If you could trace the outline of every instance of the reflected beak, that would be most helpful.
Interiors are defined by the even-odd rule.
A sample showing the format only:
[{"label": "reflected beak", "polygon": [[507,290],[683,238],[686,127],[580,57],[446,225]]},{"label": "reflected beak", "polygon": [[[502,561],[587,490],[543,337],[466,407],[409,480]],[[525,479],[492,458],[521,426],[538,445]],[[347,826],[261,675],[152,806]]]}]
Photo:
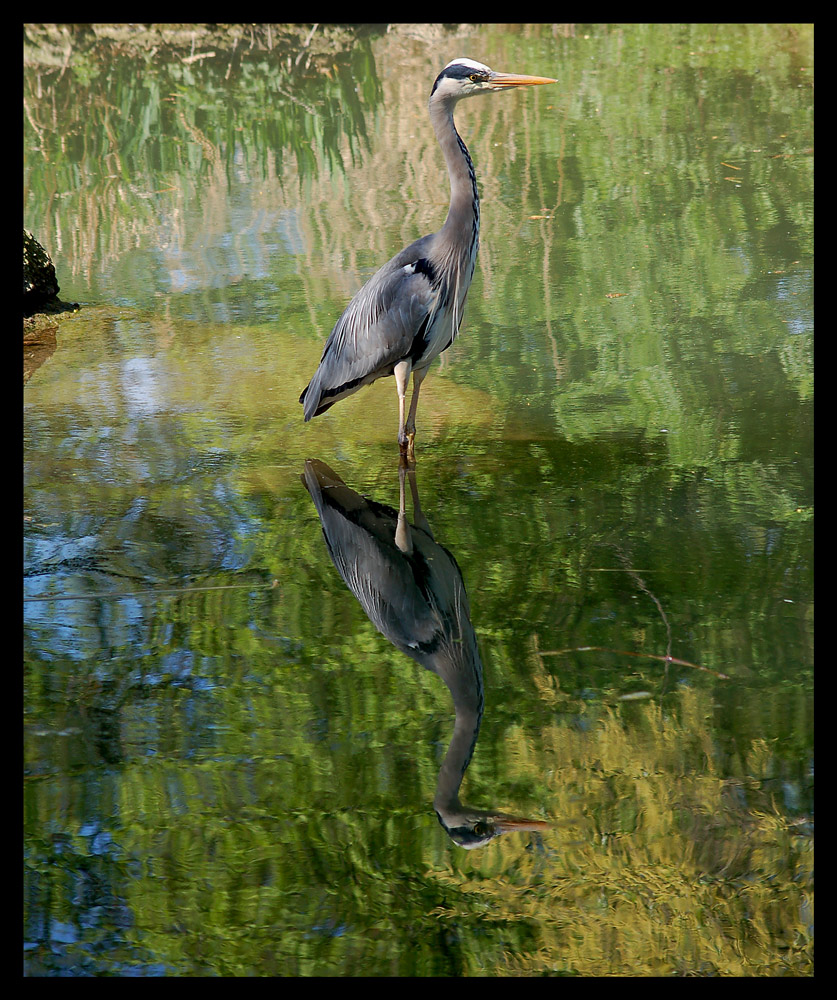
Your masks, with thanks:
[{"label": "reflected beak", "polygon": [[536,76],[513,74],[494,72],[489,80],[488,85],[492,90],[501,90],[516,87],[549,84],[559,82],[555,79]]},{"label": "reflected beak", "polygon": [[547,829],[552,825],[548,822],[516,817],[501,816],[494,819],[494,824],[499,832],[504,833],[519,831],[542,831]]}]

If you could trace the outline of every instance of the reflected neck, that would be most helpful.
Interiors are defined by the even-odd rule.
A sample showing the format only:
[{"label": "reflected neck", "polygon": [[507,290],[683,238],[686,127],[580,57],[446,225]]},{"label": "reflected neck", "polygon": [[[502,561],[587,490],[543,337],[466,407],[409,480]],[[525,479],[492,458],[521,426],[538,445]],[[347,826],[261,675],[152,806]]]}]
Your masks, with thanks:
[{"label": "reflected neck", "polygon": [[460,809],[459,792],[466,771],[473,755],[480,729],[484,705],[481,664],[477,659],[466,664],[466,677],[458,672],[452,677],[443,677],[453,696],[456,715],[453,734],[438,776],[434,805],[437,812],[442,814]]}]

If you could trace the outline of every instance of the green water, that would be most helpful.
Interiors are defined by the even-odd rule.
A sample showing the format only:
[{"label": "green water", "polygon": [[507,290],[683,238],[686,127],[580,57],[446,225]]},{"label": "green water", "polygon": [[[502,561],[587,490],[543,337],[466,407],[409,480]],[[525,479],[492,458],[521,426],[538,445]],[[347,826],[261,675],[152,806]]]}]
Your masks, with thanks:
[{"label": "green water", "polygon": [[[807,26],[492,26],[366,32],[318,61],[249,44],[189,62],[190,49],[90,54],[76,34],[71,58],[24,68],[24,222],[55,258],[62,298],[83,308],[60,325],[55,352],[29,373],[24,392],[24,933],[26,974],[224,976],[811,975],[813,957],[813,30]],[[433,793],[454,720],[449,689],[386,641],[335,570],[302,475],[307,458],[326,462],[355,492],[398,507],[397,405],[393,379],[380,381],[305,426],[298,401],[335,319],[364,279],[400,247],[443,223],[447,177],[425,110],[434,75],[458,54],[507,70],[558,77],[558,85],[465,102],[456,123],[473,156],[482,197],[481,250],[461,336],[424,383],[418,417],[416,481],[425,518],[461,569],[484,672],[485,714],[463,799],[554,824],[546,832],[510,833],[468,853],[452,843],[433,815]]]}]

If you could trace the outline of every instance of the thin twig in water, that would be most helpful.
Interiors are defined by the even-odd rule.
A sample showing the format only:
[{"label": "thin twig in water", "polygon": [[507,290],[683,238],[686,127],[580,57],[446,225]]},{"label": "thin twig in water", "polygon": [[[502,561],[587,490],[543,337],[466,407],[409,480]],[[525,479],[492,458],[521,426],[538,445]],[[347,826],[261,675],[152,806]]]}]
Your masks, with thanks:
[{"label": "thin twig in water", "polygon": [[633,578],[640,589],[649,596],[656,606],[663,621],[666,631],[667,638],[665,659],[670,662],[673,662],[671,658],[672,634],[670,624],[661,603],[654,593],[647,586],[637,570],[631,567],[627,558],[623,552],[617,547],[617,555],[623,565],[625,572]]},{"label": "thin twig in water", "polygon": [[607,647],[593,646],[581,646],[566,649],[547,651],[538,651],[538,656],[556,656],[579,652],[598,651],[640,658],[648,658],[672,664],[691,668],[709,673],[718,678],[728,680],[729,676],[713,669],[668,655],[664,655],[612,649]]}]

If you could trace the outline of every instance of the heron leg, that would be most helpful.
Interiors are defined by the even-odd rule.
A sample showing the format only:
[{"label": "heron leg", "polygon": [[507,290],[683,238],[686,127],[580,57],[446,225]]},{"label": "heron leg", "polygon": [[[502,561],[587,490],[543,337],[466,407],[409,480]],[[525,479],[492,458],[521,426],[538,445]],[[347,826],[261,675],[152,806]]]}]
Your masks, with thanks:
[{"label": "heron leg", "polygon": [[408,445],[408,439],[405,427],[406,394],[412,366],[408,358],[395,365],[393,372],[396,382],[399,401],[399,422],[398,441],[402,453],[406,453]]},{"label": "heron leg", "polygon": [[409,481],[413,505],[413,524],[425,532],[432,539],[434,535],[421,507],[416,476],[415,461],[406,468],[406,474]]},{"label": "heron leg", "polygon": [[416,426],[415,422],[419,395],[420,387],[427,373],[427,368],[413,371],[413,391],[408,415],[405,428],[407,443],[407,450],[409,459],[414,462],[414,441],[416,430]]},{"label": "heron leg", "polygon": [[405,478],[407,474],[407,463],[406,456],[402,454],[399,464],[399,509],[395,537],[395,543],[399,550],[406,555],[412,554],[413,546],[411,532],[406,513],[406,501]]}]

